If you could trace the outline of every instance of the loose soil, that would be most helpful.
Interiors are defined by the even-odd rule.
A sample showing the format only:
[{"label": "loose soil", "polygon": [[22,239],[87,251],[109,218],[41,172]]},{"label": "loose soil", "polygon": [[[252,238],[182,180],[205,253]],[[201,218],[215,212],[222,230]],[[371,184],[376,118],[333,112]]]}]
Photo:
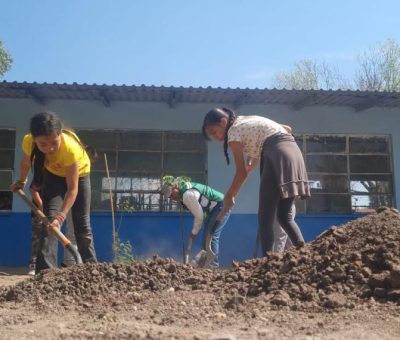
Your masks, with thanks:
[{"label": "loose soil", "polygon": [[197,269],[166,258],[154,257],[148,260],[126,264],[104,263],[82,265],[44,271],[32,278],[14,272],[9,275],[0,272],[0,323],[2,339],[30,338],[35,339],[272,339],[400,339],[400,213],[394,208],[380,208],[377,212],[339,227],[333,227],[300,249],[292,249],[282,254],[269,254],[262,258],[233,264],[230,268],[217,270]]}]

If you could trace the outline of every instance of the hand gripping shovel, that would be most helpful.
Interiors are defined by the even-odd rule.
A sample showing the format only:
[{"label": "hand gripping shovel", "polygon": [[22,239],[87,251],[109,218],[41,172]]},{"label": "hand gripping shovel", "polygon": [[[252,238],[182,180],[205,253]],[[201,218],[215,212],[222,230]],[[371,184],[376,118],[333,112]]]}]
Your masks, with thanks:
[{"label": "hand gripping shovel", "polygon": [[[71,253],[75,260],[77,264],[82,264],[82,259],[76,247],[72,244],[70,240],[66,238],[64,234],[57,228],[51,226],[51,230],[64,247],[66,249]],[[30,208],[33,212],[41,221],[41,222],[47,226],[51,223],[49,220],[40,209],[39,209],[28,199],[23,190],[19,189],[17,192],[22,199]]]},{"label": "hand gripping shovel", "polygon": [[[209,268],[210,264],[211,264],[215,257],[215,253],[211,250],[211,244],[212,236],[220,222],[216,221],[206,236],[205,245],[205,249],[200,250],[200,251],[194,258],[192,262],[196,267],[201,268]],[[189,263],[189,256],[191,252],[192,244],[193,240],[190,237],[188,244],[185,254],[185,259],[184,263],[187,264]]]}]

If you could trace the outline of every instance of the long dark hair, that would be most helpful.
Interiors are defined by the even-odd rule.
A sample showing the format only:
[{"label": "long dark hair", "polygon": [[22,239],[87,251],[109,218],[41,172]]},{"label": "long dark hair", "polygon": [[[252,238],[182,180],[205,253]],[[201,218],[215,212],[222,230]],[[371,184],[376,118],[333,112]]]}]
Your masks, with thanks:
[{"label": "long dark hair", "polygon": [[[31,118],[30,125],[30,131],[33,138],[40,136],[49,136],[55,133],[60,135],[61,133],[65,133],[69,135],[75,139],[82,147],[83,152],[85,152],[85,147],[75,133],[67,129],[65,130],[62,122],[55,112],[45,111],[36,114]],[[31,158],[31,163],[35,162],[35,168],[39,169],[44,167],[45,155],[40,151],[34,142]]]},{"label": "long dark hair", "polygon": [[[48,111],[44,111],[36,114],[31,118],[30,123],[30,132],[33,138],[40,136],[49,136],[54,133],[61,134],[63,126],[61,121],[57,115],[53,112]],[[41,152],[34,142],[32,152],[30,158],[32,167],[36,173],[43,169],[44,165],[45,157],[45,153]]]},{"label": "long dark hair", "polygon": [[207,113],[204,119],[202,129],[203,136],[207,139],[210,139],[206,131],[208,127],[219,124],[222,118],[228,118],[228,122],[226,127],[225,132],[223,147],[225,157],[228,165],[230,164],[229,156],[228,151],[228,131],[237,118],[237,114],[233,110],[226,108],[214,108]]}]

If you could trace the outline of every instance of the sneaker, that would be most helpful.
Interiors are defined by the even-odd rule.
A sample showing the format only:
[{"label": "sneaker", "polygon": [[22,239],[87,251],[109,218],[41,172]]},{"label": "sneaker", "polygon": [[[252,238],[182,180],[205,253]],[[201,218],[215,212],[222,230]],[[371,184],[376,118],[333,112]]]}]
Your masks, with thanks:
[{"label": "sneaker", "polygon": [[35,264],[30,264],[29,266],[29,270],[27,274],[31,276],[34,276],[36,271],[35,268]]}]

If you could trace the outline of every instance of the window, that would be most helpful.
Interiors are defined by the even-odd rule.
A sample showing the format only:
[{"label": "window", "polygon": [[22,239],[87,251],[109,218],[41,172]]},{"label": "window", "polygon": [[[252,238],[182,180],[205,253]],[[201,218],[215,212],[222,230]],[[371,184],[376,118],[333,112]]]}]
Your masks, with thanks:
[{"label": "window", "polygon": [[303,153],[305,160],[309,177],[312,197],[308,200],[298,202],[297,208],[299,212],[312,213],[334,213],[367,212],[382,205],[393,206],[393,182],[390,138],[386,136],[329,135],[297,135],[296,140]]},{"label": "window", "polygon": [[[201,133],[186,131],[131,131],[109,130],[78,130],[77,133],[84,144],[95,147],[99,157],[96,163],[92,165],[91,177],[92,191],[92,210],[102,211],[110,209],[110,186],[113,197],[114,209],[122,211],[146,211],[150,212],[171,211],[177,210],[177,205],[161,196],[160,190],[162,177],[167,174],[176,176],[185,175],[196,181],[206,183],[206,144]],[[109,179],[107,176],[106,167],[109,172]]]},{"label": "window", "polygon": [[8,211],[12,209],[12,200],[13,194],[9,191],[9,187],[12,182],[13,178],[14,161],[15,153],[15,141],[16,135],[15,130],[5,129],[0,129],[0,155],[1,153],[0,162],[0,211]]}]

